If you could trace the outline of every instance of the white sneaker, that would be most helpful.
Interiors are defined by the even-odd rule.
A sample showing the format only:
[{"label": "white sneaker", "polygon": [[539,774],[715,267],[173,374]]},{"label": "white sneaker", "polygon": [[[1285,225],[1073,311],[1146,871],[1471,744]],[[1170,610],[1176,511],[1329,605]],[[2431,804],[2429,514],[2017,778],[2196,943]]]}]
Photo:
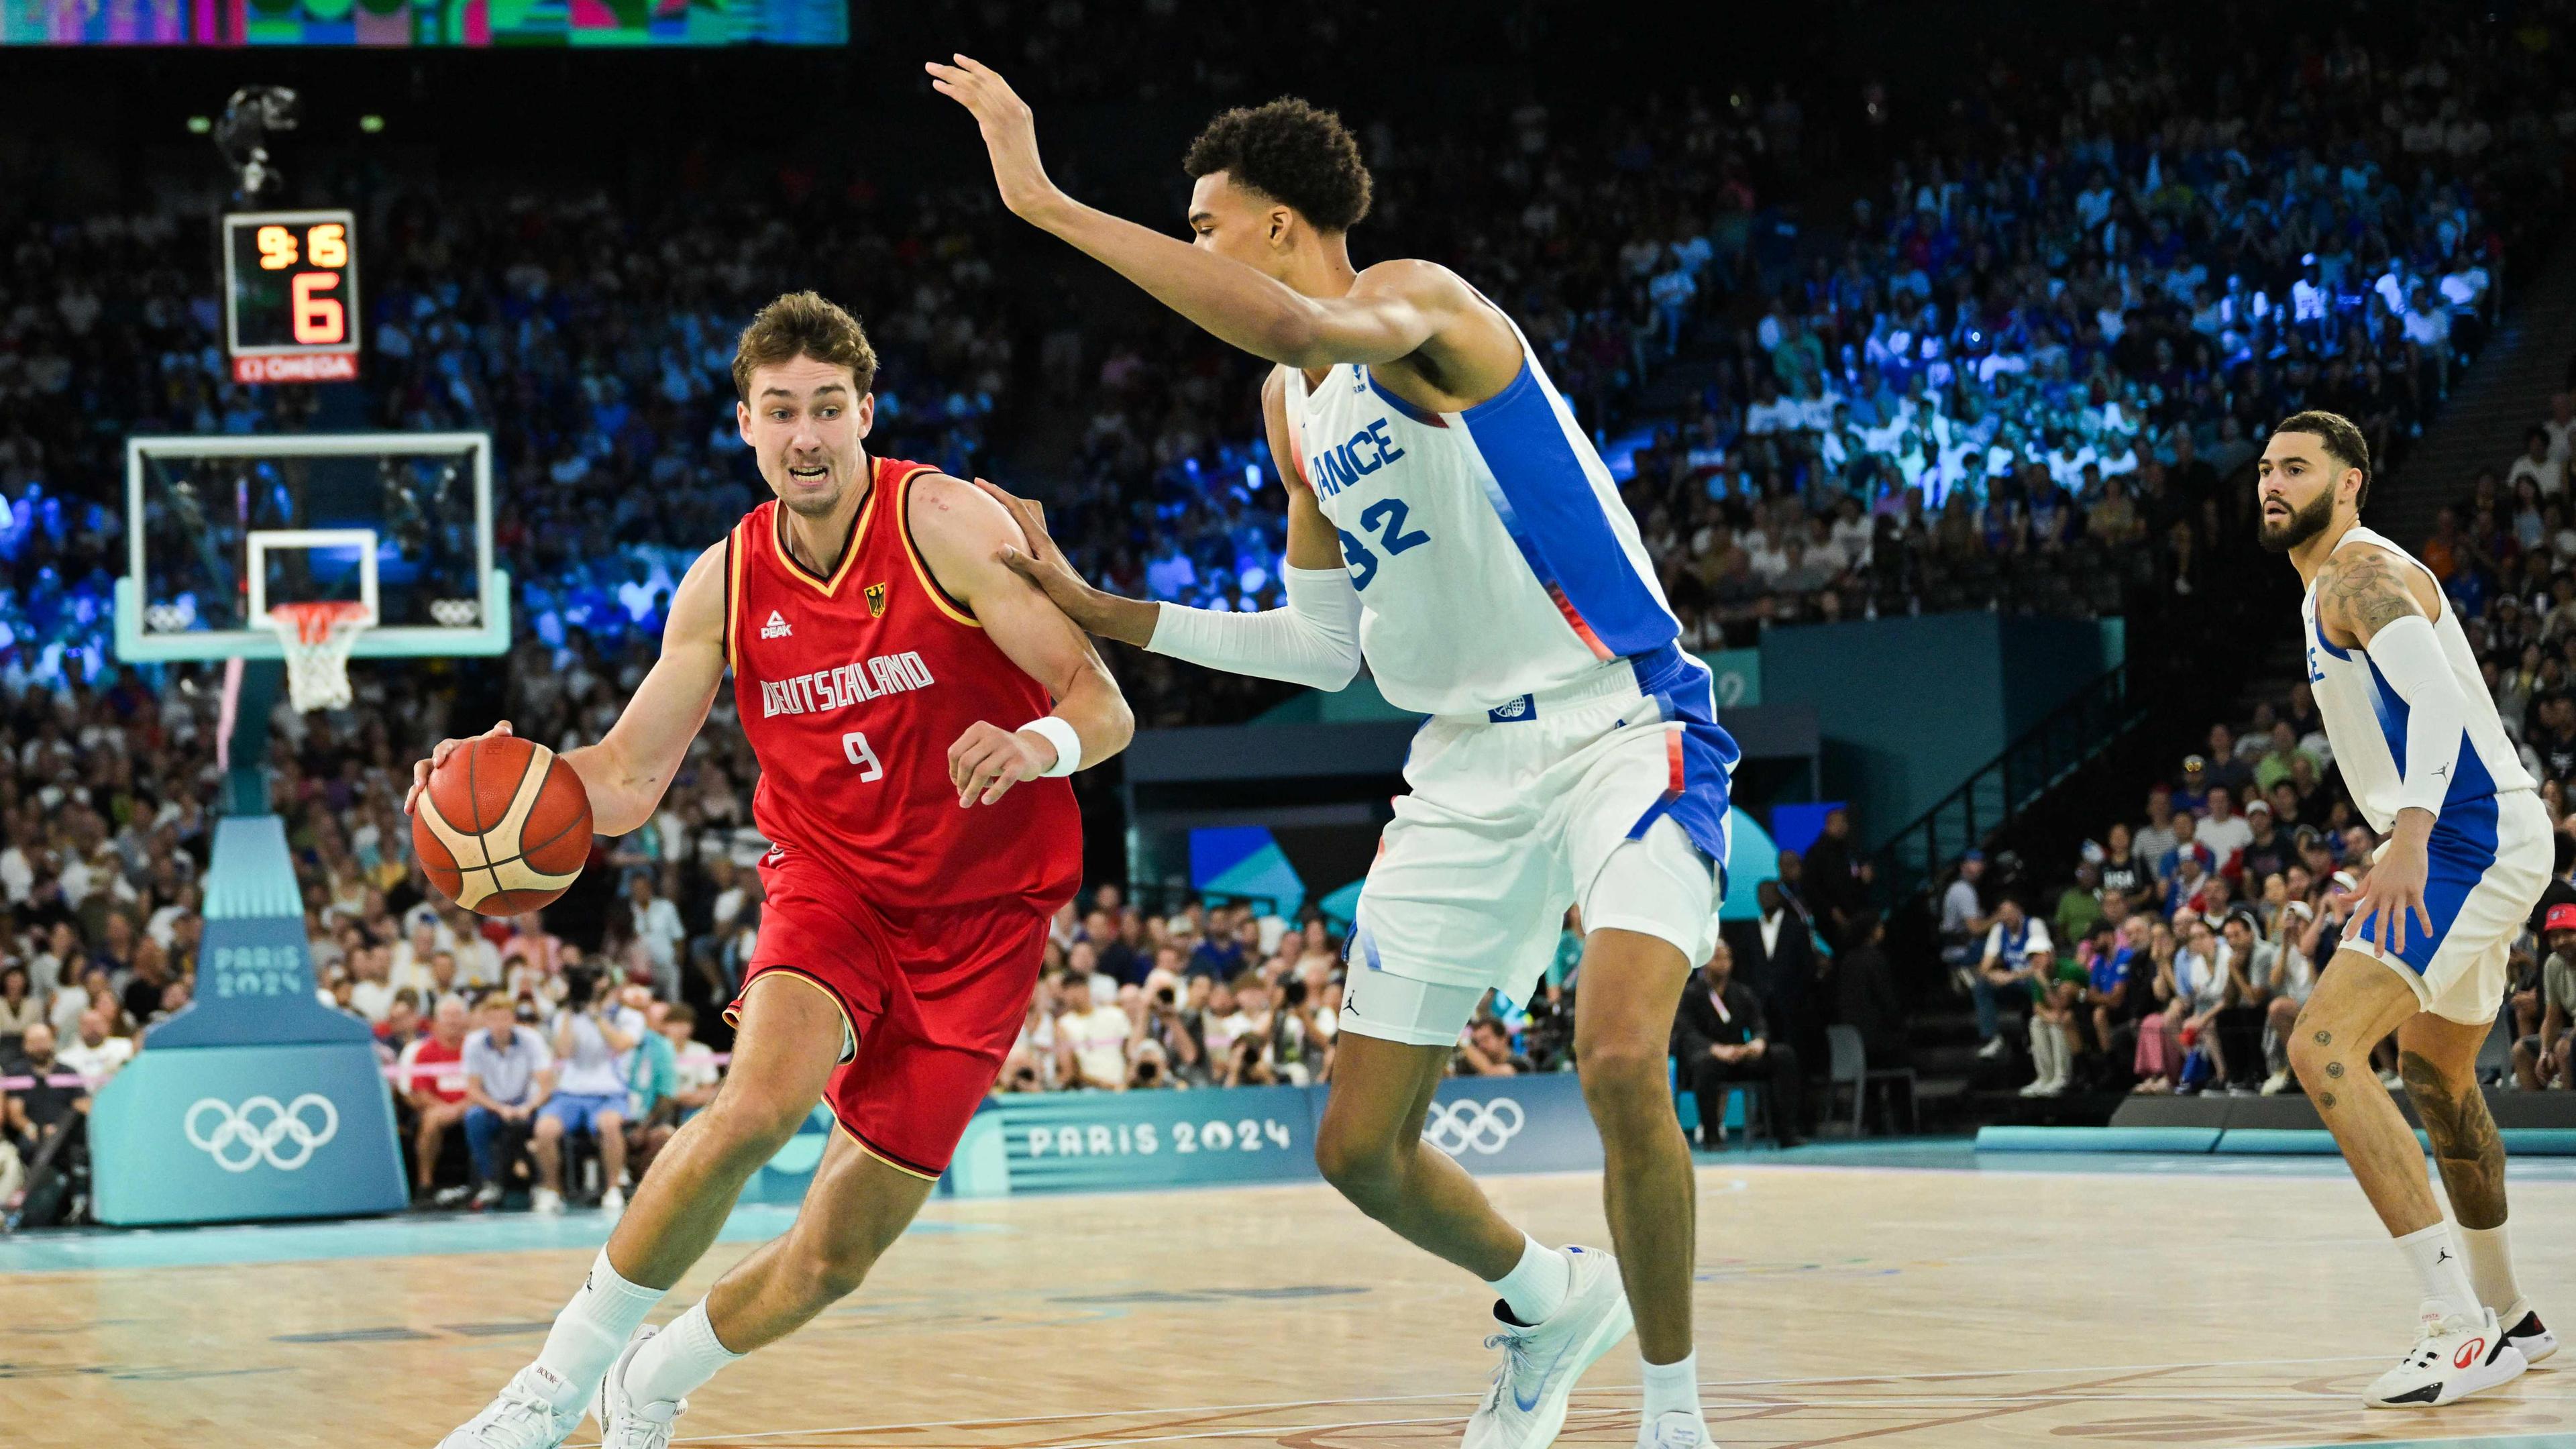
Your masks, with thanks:
[{"label": "white sneaker", "polygon": [[600,1384],[593,1407],[602,1428],[602,1449],[668,1449],[672,1441],[674,1419],[687,1410],[687,1400],[643,1402],[633,1399],[622,1384],[629,1365],[641,1346],[659,1331],[650,1325],[640,1328]]},{"label": "white sneaker", "polygon": [[1671,1410],[1657,1416],[1652,1424],[1641,1424],[1637,1443],[1640,1449],[1715,1449],[1702,1416],[1686,1410]]},{"label": "white sneaker", "polygon": [[1984,1060],[1992,1060],[2002,1056],[2008,1051],[2008,1043],[1999,1036],[1986,1042],[1977,1053],[1978,1058]]},{"label": "white sneaker", "polygon": [[2535,1365],[2557,1352],[2558,1342],[2553,1333],[2545,1327],[2526,1295],[2515,1302],[2509,1310],[2498,1316],[2498,1322],[2504,1325],[2506,1339],[2521,1351],[2527,1364]]},{"label": "white sneaker", "polygon": [[1463,1449],[1545,1449],[1561,1431],[1576,1380],[1631,1331],[1633,1320],[1614,1256],[1574,1245],[1563,1249],[1571,1271],[1565,1302],[1543,1322],[1525,1327],[1506,1320],[1484,1343],[1505,1352],[1488,1394],[1468,1420]]},{"label": "white sneaker", "polygon": [[2418,1342],[2398,1365],[2376,1379],[2363,1394],[2364,1405],[2376,1408],[2437,1407],[2510,1381],[2525,1372],[2529,1361],[2500,1328],[2494,1311],[2480,1307],[2471,1314],[2439,1315],[2437,1301],[2427,1301]]},{"label": "white sneaker", "polygon": [[2060,1075],[2043,1079],[2035,1085],[2040,1089],[2031,1095],[2043,1098],[2055,1098],[2063,1095],[2069,1088],[2071,1084],[2067,1077]]},{"label": "white sneaker", "polygon": [[2267,1096],[2279,1095],[2288,1090],[2293,1078],[2292,1072],[2286,1068],[2269,1076],[2260,1088],[2260,1095]]},{"label": "white sneaker", "polygon": [[558,1449],[581,1424],[584,1415],[577,1399],[571,1409],[557,1408],[553,1396],[566,1386],[552,1371],[533,1363],[521,1369],[486,1408],[438,1442],[438,1449]]},{"label": "white sneaker", "polygon": [[531,1208],[535,1214],[552,1216],[561,1215],[565,1209],[564,1201],[559,1191],[540,1187],[533,1190]]},{"label": "white sneaker", "polygon": [[613,1218],[621,1214],[626,1203],[626,1196],[621,1187],[611,1186],[603,1193],[599,1202],[599,1208],[605,1214]]},{"label": "white sneaker", "polygon": [[502,1189],[498,1183],[487,1183],[476,1190],[471,1202],[472,1209],[478,1211],[488,1210],[499,1203],[504,1195]]},{"label": "white sneaker", "polygon": [[2048,1080],[2044,1077],[2035,1079],[2020,1089],[2018,1095],[2025,1098],[2035,1098],[2051,1094]]},{"label": "white sneaker", "polygon": [[472,1190],[467,1185],[459,1184],[437,1190],[432,1196],[431,1203],[433,1207],[444,1209],[451,1208],[464,1201]]}]

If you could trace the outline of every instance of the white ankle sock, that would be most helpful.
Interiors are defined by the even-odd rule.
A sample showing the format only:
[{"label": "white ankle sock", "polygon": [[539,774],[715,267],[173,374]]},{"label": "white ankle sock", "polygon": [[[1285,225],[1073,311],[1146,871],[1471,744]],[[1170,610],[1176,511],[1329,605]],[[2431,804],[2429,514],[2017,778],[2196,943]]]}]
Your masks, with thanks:
[{"label": "white ankle sock", "polygon": [[2442,1302],[2445,1314],[2476,1315],[2481,1301],[2468,1275],[2465,1257],[2456,1244],[2449,1222],[2439,1220],[2431,1226],[2394,1240],[2418,1274],[2424,1299]]},{"label": "white ankle sock", "polygon": [[1561,1307],[1569,1289],[1571,1266],[1564,1253],[1547,1247],[1525,1234],[1525,1250],[1516,1266],[1501,1278],[1486,1282],[1503,1299],[1513,1317],[1526,1325],[1534,1325],[1553,1315]]},{"label": "white ankle sock", "polygon": [[2506,1224],[2500,1224],[2491,1229],[2457,1228],[2457,1237],[2467,1264],[2467,1270],[2480,1301],[2502,1316],[2521,1298],[2513,1271]]},{"label": "white ankle sock", "polygon": [[1642,1364],[1644,1400],[1641,1419],[1651,1427],[1662,1413],[1677,1411],[1689,1412],[1696,1417],[1702,1413],[1696,1376],[1696,1350],[1677,1362],[1663,1365],[1646,1362]]},{"label": "white ankle sock", "polygon": [[725,1349],[714,1333],[703,1299],[643,1345],[628,1366],[623,1387],[638,1403],[677,1402],[709,1380],[722,1368],[744,1356]]},{"label": "white ankle sock", "polygon": [[667,1290],[636,1285],[617,1273],[604,1247],[580,1289],[557,1316],[535,1366],[556,1380],[549,1394],[560,1409],[585,1402],[648,1313]]}]

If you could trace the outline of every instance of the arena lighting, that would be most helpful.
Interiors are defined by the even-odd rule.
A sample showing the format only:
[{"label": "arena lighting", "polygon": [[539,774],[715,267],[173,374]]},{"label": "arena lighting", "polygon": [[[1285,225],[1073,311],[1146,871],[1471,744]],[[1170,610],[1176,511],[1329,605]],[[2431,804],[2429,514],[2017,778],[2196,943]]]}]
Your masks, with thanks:
[{"label": "arena lighting", "polygon": [[385,127],[384,117],[375,113],[360,116],[359,128],[363,133],[372,135],[381,133]]},{"label": "arena lighting", "polygon": [[186,122],[186,128],[191,134],[200,135],[210,134],[212,127],[212,121],[210,117],[198,115],[189,117]]}]

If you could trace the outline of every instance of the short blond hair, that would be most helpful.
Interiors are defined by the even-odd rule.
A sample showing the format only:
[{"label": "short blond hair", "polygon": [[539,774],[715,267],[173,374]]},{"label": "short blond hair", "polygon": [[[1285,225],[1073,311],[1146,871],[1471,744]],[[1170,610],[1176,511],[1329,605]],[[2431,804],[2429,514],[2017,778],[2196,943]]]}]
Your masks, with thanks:
[{"label": "short blond hair", "polygon": [[809,290],[784,294],[763,308],[740,335],[731,371],[741,400],[750,401],[752,375],[758,367],[784,363],[801,356],[851,369],[858,394],[870,392],[878,359],[859,321],[845,309]]}]

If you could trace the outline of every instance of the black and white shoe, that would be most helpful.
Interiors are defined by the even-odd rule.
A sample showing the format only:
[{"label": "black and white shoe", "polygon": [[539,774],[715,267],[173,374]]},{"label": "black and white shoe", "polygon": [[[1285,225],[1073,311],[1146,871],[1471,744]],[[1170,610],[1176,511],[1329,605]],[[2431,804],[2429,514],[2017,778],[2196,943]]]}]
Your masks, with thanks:
[{"label": "black and white shoe", "polygon": [[2441,1406],[2511,1381],[2528,1369],[2527,1360],[2501,1329],[2493,1311],[2480,1306],[2471,1313],[2442,1315],[2439,1300],[2426,1302],[2418,1342],[2396,1366],[2379,1377],[2363,1392],[2364,1405],[2375,1408],[2424,1408]]},{"label": "black and white shoe", "polygon": [[2505,1325],[2505,1338],[2521,1351],[2528,1364],[2536,1365],[2558,1351],[2558,1342],[2554,1334],[2546,1328],[2526,1295],[2515,1302],[2509,1310],[2499,1316],[2499,1322]]}]

